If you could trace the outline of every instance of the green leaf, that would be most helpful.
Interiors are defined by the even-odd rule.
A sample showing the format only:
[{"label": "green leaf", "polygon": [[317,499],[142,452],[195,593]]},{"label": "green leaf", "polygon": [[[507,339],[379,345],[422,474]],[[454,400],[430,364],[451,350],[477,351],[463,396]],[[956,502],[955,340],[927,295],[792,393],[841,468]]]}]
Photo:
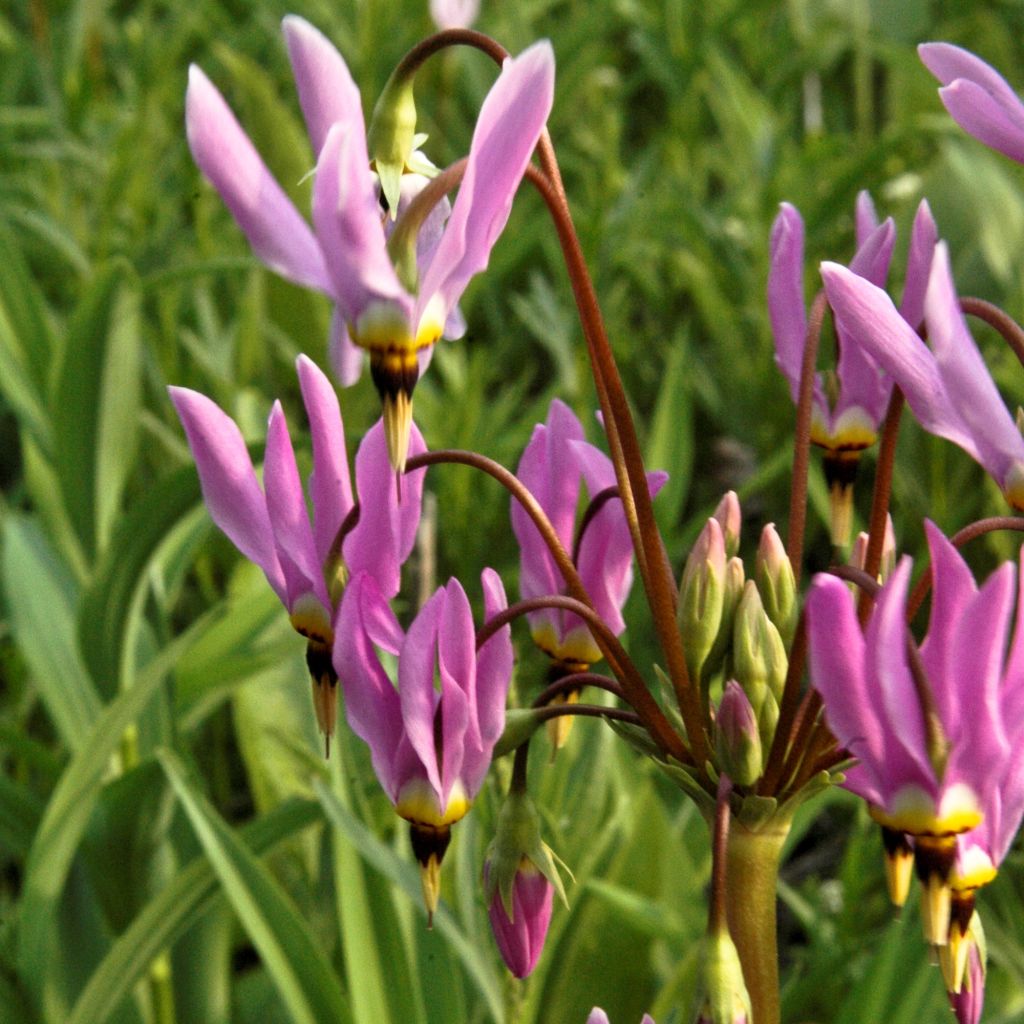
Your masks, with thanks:
[{"label": "green leaf", "polygon": [[[160,952],[170,947],[210,909],[222,892],[218,878],[205,855],[200,855],[179,871],[156,897],[147,904],[114,943],[78,998],[67,1024],[102,1024],[143,976]],[[315,801],[294,799],[279,805],[266,815],[246,825],[241,831],[241,840],[252,857],[260,856],[281,841],[297,834],[323,818],[320,806]]]},{"label": "green leaf", "polygon": [[[323,782],[318,780],[314,784],[314,789],[330,821],[353,846],[367,863],[404,891],[423,915],[421,886],[418,869],[411,863],[401,861],[395,853],[378,839],[345,807]],[[484,1000],[494,1020],[503,1022],[504,1015],[501,991],[490,965],[490,960],[481,954],[481,950],[468,941],[449,910],[443,904],[438,907],[433,919],[434,927],[447,941],[462,963]]]},{"label": "green leaf", "polygon": [[102,705],[78,647],[73,618],[74,593],[60,563],[50,550],[43,536],[31,521],[21,516],[11,515],[5,521],[3,535],[3,580],[14,636],[32,674],[35,685],[60,736],[71,750],[77,751],[82,747]]},{"label": "green leaf", "polygon": [[192,635],[186,633],[170,645],[140,673],[135,685],[123,693],[101,713],[62,776],[47,806],[28,858],[19,917],[18,959],[24,976],[32,984],[34,997],[51,1018],[64,1020],[67,1008],[60,1005],[49,974],[39,968],[62,955],[54,946],[56,920],[71,863],[98,799],[112,759],[128,726],[141,715]]},{"label": "green leaf", "polygon": [[65,503],[82,545],[90,556],[102,549],[120,505],[125,479],[134,463],[138,435],[139,305],[137,281],[125,263],[115,263],[103,271],[88,289],[71,322],[53,406],[54,456]]},{"label": "green leaf", "polygon": [[292,903],[268,871],[189,783],[183,765],[175,754],[164,750],[159,756],[170,781],[215,872],[232,906],[259,953],[265,967],[296,1024],[317,1024],[327,1021],[343,1023],[352,1022],[352,1016],[331,966]]},{"label": "green leaf", "polygon": [[82,598],[78,626],[80,643],[94,677],[106,690],[116,691],[115,681],[122,679],[122,654],[133,648],[129,641],[136,595],[145,583],[149,567],[161,542],[181,519],[199,503],[201,496],[198,477],[193,466],[186,466],[175,470],[149,489],[122,520],[101,558],[94,575]]},{"label": "green leaf", "polygon": [[0,850],[6,850],[8,854],[19,860],[24,859],[27,855],[42,815],[42,803],[34,792],[16,782],[4,773],[0,773]]}]

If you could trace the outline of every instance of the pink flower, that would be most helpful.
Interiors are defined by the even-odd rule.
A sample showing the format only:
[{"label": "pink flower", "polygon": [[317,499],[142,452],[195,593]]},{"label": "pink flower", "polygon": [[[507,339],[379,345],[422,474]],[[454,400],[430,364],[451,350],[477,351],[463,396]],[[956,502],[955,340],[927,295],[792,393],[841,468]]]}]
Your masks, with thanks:
[{"label": "pink flower", "polygon": [[[820,373],[815,376],[812,421],[812,440],[826,449],[848,451],[868,447],[874,440],[889,399],[891,384],[880,371],[880,365],[872,353],[848,341],[846,327],[838,322],[839,360],[833,377]],[[794,403],[798,400],[802,362],[808,328],[803,289],[804,227],[798,210],[784,202],[772,228],[768,299],[776,352],[776,361],[788,381]],[[847,272],[880,287],[885,285],[896,232],[891,218],[879,225],[868,192],[859,193],[856,214],[857,252]],[[915,331],[921,322],[923,297],[936,238],[935,227],[927,203],[922,200],[913,224],[901,315]]]},{"label": "pink flower", "polygon": [[1024,510],[1024,439],[1003,403],[961,313],[945,242],[936,246],[925,302],[926,345],[899,315],[885,292],[834,263],[821,265],[827,294],[837,319],[853,343],[879,362],[900,386],[914,414],[925,429],[958,444],[990,473],[1012,506]]},{"label": "pink flower", "polygon": [[[474,626],[468,598],[455,578],[431,597],[404,633],[375,578],[360,572],[347,585],[338,615],[333,661],[344,692],[346,716],[354,732],[369,746],[376,775],[399,815],[411,823],[414,849],[423,869],[424,892],[429,911],[436,907],[439,865],[450,838],[450,826],[466,814],[487,773],[495,743],[501,737],[513,660],[510,631],[507,625],[476,651]],[[499,575],[487,568],[481,575],[487,619],[508,606]],[[397,658],[397,686],[391,681],[377,650]]]},{"label": "pink flower", "polygon": [[[312,524],[283,409],[275,402],[268,423],[263,489],[259,483],[245,443],[235,422],[207,397],[186,388],[172,387],[168,390],[185,430],[211,518],[243,554],[261,568],[288,611],[294,628],[310,641],[310,667],[316,681],[327,671],[329,687],[318,694],[317,709],[322,731],[329,736],[333,730],[333,676],[329,655],[334,638],[335,610],[346,573],[371,573],[388,597],[399,591],[401,566],[412,550],[419,522],[424,471],[412,474],[404,481],[403,500],[399,504],[393,479],[386,467],[383,425],[379,422],[366,436],[356,457],[356,488],[361,510],[358,522],[346,535],[339,551],[336,546],[339,530],[355,506],[336,391],[325,376],[305,355],[296,360],[300,385],[312,432],[313,469],[308,482]],[[412,442],[414,452],[426,450],[417,430]]]},{"label": "pink flower", "polygon": [[1003,77],[989,65],[968,51],[947,43],[926,43],[918,47],[919,56],[928,69],[942,84],[939,94],[950,115],[966,132],[1017,162],[1024,163],[1024,105]]},{"label": "pink flower", "polygon": [[466,28],[470,27],[479,15],[480,4],[479,0],[430,0],[429,8],[431,16],[439,30]]},{"label": "pink flower", "polygon": [[550,43],[540,42],[506,63],[481,109],[461,185],[445,229],[435,244],[419,247],[418,283],[402,279],[389,253],[374,174],[370,167],[360,96],[342,58],[324,36],[301,18],[289,15],[282,24],[317,165],[313,191],[312,230],[277,184],[217,90],[197,67],[192,66],[186,100],[186,131],[196,162],[224,199],[259,259],[286,278],[329,295],[338,304],[333,333],[346,380],[356,373],[347,340],[369,351],[376,382],[385,402],[390,460],[397,470],[404,468],[411,415],[410,395],[420,371],[417,353],[430,347],[440,336],[470,278],[487,267],[490,252],[509,215],[513,198],[552,104],[554,65]]},{"label": "pink flower", "polygon": [[951,1007],[959,1024],[979,1024],[984,1002],[985,969],[982,954],[976,942],[971,942],[965,981],[958,992],[948,994]]},{"label": "pink flower", "polygon": [[[582,426],[567,405],[556,399],[551,404],[546,424],[537,425],[517,468],[517,476],[542,506],[567,551],[575,553],[576,567],[599,615],[617,636],[626,628],[621,612],[632,583],[632,543],[620,499],[609,493],[617,484],[610,458],[585,441]],[[586,666],[600,659],[601,654],[588,628],[574,613],[547,608],[529,615],[533,639],[553,660],[572,666]],[[518,502],[511,502],[512,527],[520,547],[520,591],[523,599],[566,593],[566,584],[538,530]],[[576,539],[575,520],[581,480],[585,482],[594,513]],[[656,472],[648,475],[649,489],[654,496],[667,479],[667,474]]]},{"label": "pink flower", "polygon": [[847,786],[870,802],[873,816],[889,828],[921,837],[965,832],[981,823],[984,807],[1006,771],[1011,752],[1002,694],[1024,653],[1024,635],[1015,636],[1011,661],[1003,665],[1014,592],[1014,566],[1006,562],[979,590],[960,554],[933,524],[925,522],[933,570],[932,610],[928,634],[919,651],[946,745],[944,763],[935,764],[935,752],[929,749],[922,709],[908,663],[905,606],[912,562],[904,557],[881,590],[866,630],[860,630],[850,589],[833,575],[816,576],[807,602],[811,680],[823,697],[829,728],[859,763],[847,773]]}]

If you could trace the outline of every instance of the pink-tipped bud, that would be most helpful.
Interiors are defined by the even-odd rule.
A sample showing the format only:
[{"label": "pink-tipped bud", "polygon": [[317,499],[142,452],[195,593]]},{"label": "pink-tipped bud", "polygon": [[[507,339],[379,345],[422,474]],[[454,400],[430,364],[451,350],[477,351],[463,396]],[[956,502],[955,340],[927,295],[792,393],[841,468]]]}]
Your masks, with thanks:
[{"label": "pink-tipped bud", "polygon": [[[895,567],[896,559],[896,546],[894,530],[891,516],[887,515],[878,575],[879,582],[884,583],[892,573]],[[860,532],[854,542],[850,555],[849,564],[862,570],[865,568],[869,536],[866,532]]]},{"label": "pink-tipped bud", "polygon": [[693,679],[699,679],[701,669],[717,637],[722,618],[726,561],[726,552],[723,531],[718,519],[710,518],[698,537],[687,559],[680,587],[678,609],[678,622],[686,654],[688,668]]},{"label": "pink-tipped bud", "polygon": [[730,490],[723,496],[715,510],[713,518],[719,522],[722,530],[727,556],[731,558],[738,554],[742,514],[738,497],[735,492]]},{"label": "pink-tipped bud", "polygon": [[[554,888],[544,875],[525,857],[513,880],[510,904],[507,908],[497,887],[489,905],[489,918],[496,943],[507,966],[515,977],[524,978],[533,971],[543,948],[551,916]],[[485,866],[485,882],[489,874],[489,866]]]},{"label": "pink-tipped bud", "polygon": [[774,525],[770,523],[762,531],[756,558],[755,577],[766,613],[778,630],[786,648],[791,645],[798,613],[794,572],[787,553]]},{"label": "pink-tipped bud", "polygon": [[720,769],[738,785],[749,786],[760,777],[762,770],[762,747],[757,718],[746,694],[736,681],[730,680],[725,687],[716,718],[716,748]]}]

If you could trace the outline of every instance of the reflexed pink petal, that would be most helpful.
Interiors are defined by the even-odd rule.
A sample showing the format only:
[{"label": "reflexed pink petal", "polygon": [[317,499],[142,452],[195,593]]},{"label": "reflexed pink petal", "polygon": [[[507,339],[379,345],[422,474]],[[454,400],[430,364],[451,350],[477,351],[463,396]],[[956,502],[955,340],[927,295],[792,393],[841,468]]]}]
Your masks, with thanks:
[{"label": "reflexed pink petal", "polygon": [[317,29],[300,17],[288,14],[282,23],[299,97],[314,153],[318,155],[333,124],[340,123],[350,132],[366,137],[360,95],[344,60],[330,41]]},{"label": "reflexed pink petal", "polygon": [[967,50],[949,43],[938,42],[919,44],[918,49],[919,57],[931,73],[944,85],[949,85],[958,78],[976,82],[995,98],[1008,107],[1020,102],[1015,92],[1002,75],[980,58]]},{"label": "reflexed pink petal", "polygon": [[196,464],[205,502],[213,520],[244,556],[262,568],[270,584],[283,602],[287,604],[287,593],[284,576],[277,555],[266,500],[257,480],[246,445],[236,424],[211,400],[195,391],[178,387],[169,387],[169,393],[184,428]]},{"label": "reflexed pink petal", "polygon": [[371,303],[378,302],[392,304],[398,313],[409,320],[413,303],[399,282],[386,250],[380,209],[368,160],[365,137],[337,123],[329,131],[318,160],[313,195],[313,219],[318,239],[328,260],[328,269],[340,310],[351,327]]},{"label": "reflexed pink petal", "polygon": [[321,250],[310,228],[272,176],[218,91],[199,68],[194,65],[190,68],[186,102],[186,126],[189,145],[198,166],[218,191],[250,243],[257,258],[277,273],[299,284],[330,294],[333,290]]},{"label": "reflexed pink petal", "polygon": [[[409,556],[414,545],[422,508],[422,496],[425,468],[403,475],[400,505],[394,472],[389,463],[382,421],[378,421],[363,439],[355,458],[357,496],[360,504],[359,521],[342,544],[344,560],[351,573],[363,571],[373,575],[388,599],[397,595],[401,584],[401,567]],[[426,450],[422,436],[413,424],[410,440],[410,457]]]},{"label": "reflexed pink petal", "polygon": [[[480,741],[490,760],[490,753],[504,730],[506,702],[513,668],[514,659],[510,626],[504,626],[477,652],[477,691],[476,696]],[[500,577],[493,569],[485,568],[480,576],[484,595],[485,623],[508,606],[505,590]]]},{"label": "reflexed pink petal", "polygon": [[924,316],[924,299],[927,288],[934,252],[938,239],[937,229],[927,201],[922,199],[915,216],[910,242],[904,291],[899,311],[901,315],[915,331],[919,328]]},{"label": "reflexed pink petal", "polygon": [[855,229],[856,243],[858,250],[863,246],[869,237],[878,227],[878,219],[875,207],[870,194],[867,190],[863,190],[857,194],[855,206]]},{"label": "reflexed pink petal", "polygon": [[[470,606],[464,590],[456,579],[451,578],[445,589],[445,598],[437,629],[438,670],[441,692],[442,804],[446,806],[453,784],[460,779],[467,782],[465,769],[473,754],[480,750],[479,727],[476,711],[476,674],[475,631]],[[472,798],[476,792],[476,786],[467,786],[467,794]]]},{"label": "reflexed pink petal", "polygon": [[524,978],[533,971],[542,951],[552,911],[553,886],[531,863],[528,868],[520,868],[513,881],[511,919],[506,912],[500,893],[496,890],[488,910],[489,918],[496,943],[508,968],[515,977]]},{"label": "reflexed pink petal", "polygon": [[807,326],[803,281],[804,229],[801,215],[791,204],[783,203],[772,227],[770,246],[771,256],[768,283],[768,304],[775,346],[775,359],[780,369],[789,382],[792,400],[798,401],[802,359],[806,342]]},{"label": "reflexed pink petal", "polygon": [[267,505],[276,544],[288,586],[288,606],[290,611],[296,600],[304,594],[314,592],[325,609],[332,607],[323,578],[322,562],[318,559],[302,486],[286,421],[279,402],[274,403],[268,425],[264,472]]},{"label": "reflexed pink petal", "polygon": [[807,612],[810,678],[822,697],[829,726],[842,745],[861,758],[863,769],[873,775],[883,755],[884,746],[878,708],[871,703],[865,674],[865,652],[864,639],[856,614],[853,597],[845,584],[833,575],[820,574],[815,576],[807,600]]},{"label": "reflexed pink petal", "polygon": [[849,267],[850,271],[880,287],[884,287],[895,242],[895,225],[891,217],[884,222],[870,233],[860,245]]},{"label": "reflexed pink petal", "polygon": [[435,735],[435,717],[439,699],[434,684],[439,625],[447,598],[445,588],[439,588],[421,609],[408,630],[399,659],[399,690],[402,720],[406,737],[419,758],[427,779],[443,805],[441,772]]},{"label": "reflexed pink petal", "polygon": [[606,1013],[600,1007],[594,1007],[588,1016],[586,1024],[610,1024]]},{"label": "reflexed pink petal", "polygon": [[964,321],[949,264],[948,248],[941,242],[936,248],[925,304],[925,316],[929,341],[948,402],[958,422],[959,430],[971,441],[971,448],[956,437],[939,430],[933,431],[961,445],[983,465],[1001,487],[1005,486],[1007,474],[1014,464],[1024,460],[1024,440],[1007,410]]},{"label": "reflexed pink petal", "polygon": [[328,355],[330,363],[341,386],[348,387],[360,380],[367,353],[353,343],[350,337],[345,319],[336,306],[332,312]]},{"label": "reflexed pink petal", "polygon": [[317,556],[322,567],[339,529],[354,504],[341,413],[335,390],[321,370],[304,355],[299,355],[296,365],[303,398],[310,424],[313,453],[313,470],[309,480],[309,488],[313,509],[314,531]]},{"label": "reflexed pink petal", "polygon": [[480,4],[478,0],[431,0],[429,5],[431,16],[439,29],[468,28],[478,17]]},{"label": "reflexed pink petal", "polygon": [[388,637],[392,642],[401,637],[401,631],[375,581],[368,574],[358,574],[351,579],[345,590],[336,622],[333,662],[343,690],[346,717],[353,731],[370,747],[375,773],[392,800],[396,799],[402,778],[394,770],[396,755],[403,734],[402,717],[399,697],[374,651],[374,638]]},{"label": "reflexed pink petal", "polygon": [[513,198],[549,114],[553,100],[554,58],[550,43],[541,40],[514,59],[506,60],[498,79],[482,105],[471,144],[468,163],[448,225],[431,262],[422,275],[418,313],[422,311],[439,294],[447,311],[457,302],[470,278],[487,267],[491,250],[509,217]]},{"label": "reflexed pink petal", "polygon": [[842,329],[887,371],[901,388],[915,416],[927,430],[953,441],[978,459],[975,442],[965,429],[951,402],[934,357],[927,347],[899,314],[886,293],[838,264],[824,262],[820,268],[829,302]]}]

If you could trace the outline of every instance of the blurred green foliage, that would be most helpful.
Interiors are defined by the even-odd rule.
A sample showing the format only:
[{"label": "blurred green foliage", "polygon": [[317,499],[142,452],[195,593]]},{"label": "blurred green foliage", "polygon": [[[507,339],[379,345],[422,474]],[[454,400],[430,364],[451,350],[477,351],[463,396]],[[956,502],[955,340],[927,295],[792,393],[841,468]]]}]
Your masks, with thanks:
[{"label": "blurred green foliage", "polygon": [[[528,984],[508,981],[490,941],[478,874],[509,766],[499,763],[473,814],[457,827],[436,929],[426,932],[403,831],[372,777],[365,748],[344,738],[330,767],[319,758],[300,647],[263,579],[210,526],[165,385],[193,386],[220,402],[259,450],[267,411],[276,396],[303,430],[293,364],[299,351],[325,363],[328,304],[264,272],[186,150],[182,106],[188,63],[198,62],[223,91],[286,190],[306,209],[312,163],[278,27],[283,13],[302,13],[336,41],[361,85],[367,110],[401,53],[431,30],[425,2],[385,0],[134,2],[30,0],[0,9],[0,482],[0,1020],[17,1024],[166,1021],[172,1004],[179,1022],[580,1021],[598,1003],[619,1023],[650,1009],[661,1024],[688,1019],[710,866],[703,823],[678,792],[595,722],[581,722],[556,762],[530,765],[550,843],[575,871],[570,907],[556,909],[546,953]],[[1024,171],[964,136],[946,116],[913,46],[942,38],[973,48],[1024,88],[1024,6],[1017,0],[966,5],[946,0],[719,0],[485,1],[479,26],[515,52],[540,35],[552,38],[559,68],[551,128],[581,236],[651,464],[673,474],[657,506],[674,565],[725,488],[741,491],[751,547],[762,522],[786,517],[792,408],[774,363],[764,299],[770,224],[782,199],[798,205],[807,223],[808,297],[817,260],[852,256],[854,198],[865,187],[900,229],[894,280],[900,282],[910,218],[925,195],[952,250],[959,287],[1024,316]],[[537,197],[524,187],[489,269],[466,293],[467,340],[441,348],[417,392],[417,417],[431,447],[472,447],[511,466],[555,393],[568,400],[597,438],[592,387],[557,242]],[[938,1020],[945,999],[910,912],[895,922],[885,903],[877,838],[854,800],[834,792],[799,815],[780,893],[787,1021]],[[948,531],[999,508],[998,495],[965,455],[907,421],[900,443],[893,507],[901,550],[919,552],[925,514]],[[461,466],[431,470],[439,548],[437,576],[475,580],[483,563],[498,567],[513,592],[516,568],[505,493]],[[429,155],[441,165],[462,155],[494,70],[480,54],[462,50],[437,57],[420,75],[418,102]],[[983,901],[992,955],[987,1020],[1024,1021],[1024,868],[1018,851]],[[976,331],[1010,406],[1024,401],[1024,374],[992,334]],[[377,414],[377,399],[367,379],[342,396],[350,449]],[[829,561],[823,483],[814,462],[808,569]],[[627,639],[640,665],[656,660],[641,602],[633,597]],[[523,632],[516,686],[528,695],[544,672]],[[1015,543],[997,537],[971,550],[980,568],[1014,554]],[[869,456],[856,506],[864,517],[872,472]]]}]

